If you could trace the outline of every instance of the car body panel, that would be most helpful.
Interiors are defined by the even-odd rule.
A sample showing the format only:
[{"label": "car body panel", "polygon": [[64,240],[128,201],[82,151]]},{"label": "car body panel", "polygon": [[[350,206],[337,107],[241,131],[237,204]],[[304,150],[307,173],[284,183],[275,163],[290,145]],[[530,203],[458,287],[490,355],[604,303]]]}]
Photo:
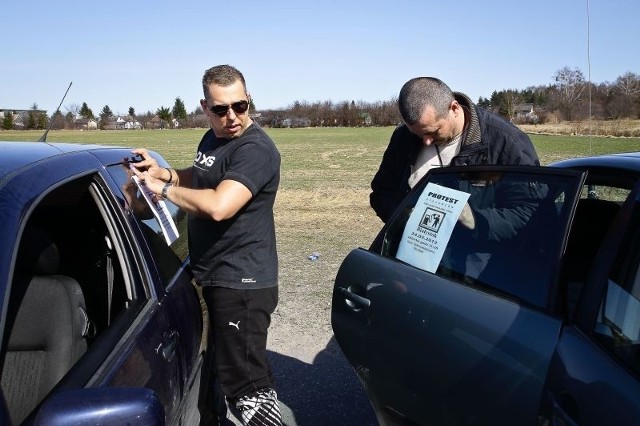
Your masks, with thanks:
[{"label": "car body panel", "polygon": [[545,393],[543,399],[542,418],[553,424],[600,425],[616,425],[627,426],[637,425],[640,420],[640,386],[637,376],[612,359],[605,351],[575,327],[565,327],[557,347],[548,377]]},{"label": "car body panel", "polygon": [[105,411],[110,410],[111,414],[108,420],[112,425],[130,424],[131,419],[136,419],[135,424],[143,426],[163,425],[165,416],[162,404],[155,393],[147,388],[127,388],[104,388],[76,389],[57,393],[44,403],[35,421],[36,426],[66,426],[78,423],[78,419],[82,419],[83,424],[105,424]]},{"label": "car body panel", "polygon": [[[126,171],[125,158],[131,159],[131,149],[72,144],[55,144],[22,142],[0,144],[0,220],[4,224],[0,244],[0,300],[3,306],[0,324],[3,351],[0,355],[0,362],[4,361],[9,327],[13,319],[7,312],[11,301],[18,247],[26,227],[36,220],[57,239],[62,251],[72,248],[70,241],[82,242],[86,238],[100,242],[100,236],[91,236],[81,213],[90,203],[96,222],[105,221],[102,225],[115,248],[108,257],[114,262],[116,279],[114,298],[122,301],[122,308],[107,321],[107,314],[97,314],[105,323],[85,354],[62,379],[51,393],[88,387],[128,387],[147,388],[157,396],[169,424],[191,424],[197,420],[197,402],[198,382],[202,359],[200,344],[202,333],[202,317],[200,301],[191,280],[188,259],[180,260],[154,231],[145,231],[144,221],[137,217],[123,195],[122,187],[129,182],[128,176],[109,173],[107,169],[112,166]],[[88,304],[107,303],[107,291],[93,294],[86,272],[97,268],[85,267],[90,254],[79,251],[76,258],[62,258],[61,267],[71,271],[75,265],[87,270],[75,276],[83,287]],[[58,410],[69,410],[68,415],[73,415],[73,404],[56,406]],[[25,420],[25,424],[32,422],[37,414],[37,409]],[[97,281],[105,285],[111,279],[101,275]],[[162,165],[168,165],[158,154],[152,153]],[[79,220],[66,217],[77,212]],[[177,209],[172,204],[171,213],[177,215]]]},{"label": "car body panel", "polygon": [[[338,342],[376,400],[374,404],[383,411],[386,405],[394,409],[386,414],[422,424],[428,421],[438,424],[463,424],[471,419],[481,424],[507,424],[537,413],[546,374],[560,329],[560,322],[541,314],[535,310],[469,287],[448,282],[437,277],[426,282],[415,269],[358,249],[348,256],[336,279],[340,288],[367,286],[366,297],[371,300],[371,307],[355,311],[345,302],[343,294],[335,293],[334,303],[347,306],[332,318]],[[360,324],[365,331],[361,338],[352,341],[339,333],[342,321]],[[492,394],[492,405],[487,405],[477,398],[476,392]],[[367,356],[372,351],[376,351],[377,357]],[[499,418],[508,418],[508,422],[500,423]],[[352,353],[361,353],[359,360]]]}]

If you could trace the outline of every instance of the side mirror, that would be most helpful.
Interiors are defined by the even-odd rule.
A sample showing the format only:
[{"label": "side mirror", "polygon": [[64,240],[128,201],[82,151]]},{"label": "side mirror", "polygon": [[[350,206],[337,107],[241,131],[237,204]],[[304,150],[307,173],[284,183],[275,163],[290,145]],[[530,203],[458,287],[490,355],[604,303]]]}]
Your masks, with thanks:
[{"label": "side mirror", "polygon": [[44,401],[35,419],[34,426],[60,426],[74,424],[92,425],[103,424],[134,424],[142,426],[161,426],[165,424],[164,417],[164,409],[156,393],[150,389],[142,388],[130,388],[103,387],[99,388],[88,388],[65,390],[56,392]]}]

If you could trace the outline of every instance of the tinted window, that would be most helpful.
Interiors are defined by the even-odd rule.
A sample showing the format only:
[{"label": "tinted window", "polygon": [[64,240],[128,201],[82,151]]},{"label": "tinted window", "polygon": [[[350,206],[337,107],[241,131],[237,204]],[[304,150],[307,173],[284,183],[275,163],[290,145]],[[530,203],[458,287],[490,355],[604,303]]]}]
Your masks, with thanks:
[{"label": "tinted window", "polygon": [[498,173],[479,168],[475,171],[457,172],[453,169],[436,170],[414,190],[389,224],[382,245],[382,255],[396,258],[419,268],[462,283],[498,290],[539,306],[546,305],[549,289],[556,275],[565,230],[580,183],[575,174],[569,173],[565,175],[544,173],[538,168],[527,168],[525,172],[507,168]]},{"label": "tinted window", "polygon": [[609,275],[595,326],[596,336],[602,342],[615,354],[636,372],[640,373],[640,206],[636,206],[629,218],[630,222],[624,235],[614,263]]},{"label": "tinted window", "polygon": [[629,189],[604,183],[611,178],[590,174],[587,183],[582,187],[573,220],[564,257],[561,279],[561,288],[565,297],[560,298],[565,306],[561,306],[567,318],[572,318],[576,309],[592,266],[596,264],[596,257],[614,219],[620,210],[623,203],[630,193]]},{"label": "tinted window", "polygon": [[188,257],[187,234],[187,219],[186,214],[170,201],[164,201],[175,223],[180,237],[168,246],[158,220],[148,209],[146,204],[139,191],[131,180],[128,167],[123,164],[107,168],[109,172],[120,186],[130,206],[149,245],[163,282],[167,285],[180,270],[182,263]]}]

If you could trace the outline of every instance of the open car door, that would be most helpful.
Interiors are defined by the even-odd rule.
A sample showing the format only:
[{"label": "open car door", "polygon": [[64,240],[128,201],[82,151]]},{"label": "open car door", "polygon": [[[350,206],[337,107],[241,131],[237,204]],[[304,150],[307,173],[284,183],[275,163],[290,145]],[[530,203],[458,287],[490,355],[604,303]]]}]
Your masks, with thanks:
[{"label": "open car door", "polygon": [[448,167],[432,171],[417,185],[398,208],[369,250],[357,249],[349,254],[338,271],[333,292],[332,325],[338,343],[363,382],[381,424],[525,424],[538,416],[546,376],[562,327],[562,321],[548,308],[555,303],[555,285],[568,231],[585,173],[571,170],[536,167]]}]

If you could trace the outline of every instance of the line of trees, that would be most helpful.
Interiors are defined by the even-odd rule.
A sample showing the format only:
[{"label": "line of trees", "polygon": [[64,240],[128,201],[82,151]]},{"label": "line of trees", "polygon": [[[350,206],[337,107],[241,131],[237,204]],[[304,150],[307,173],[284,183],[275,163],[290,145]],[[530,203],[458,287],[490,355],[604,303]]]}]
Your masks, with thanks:
[{"label": "line of trees", "polygon": [[48,118],[44,112],[38,109],[38,105],[34,103],[31,108],[31,109],[17,117],[9,111],[5,111],[0,122],[0,128],[7,130],[16,128],[23,129],[36,129],[40,130],[45,129],[48,123]]},{"label": "line of trees", "polygon": [[[597,84],[587,81],[582,71],[577,68],[564,67],[555,73],[550,84],[529,87],[525,89],[507,89],[493,92],[489,98],[480,97],[477,102],[480,106],[491,109],[514,121],[527,121],[537,123],[584,120],[589,118],[610,120],[640,118],[640,75],[629,71],[613,81]],[[252,101],[250,110],[255,120],[265,127],[325,127],[386,126],[398,124],[401,120],[397,107],[397,98],[385,101],[370,102],[358,101],[326,101],[310,102],[297,100],[286,108],[258,110]],[[208,122],[199,105],[189,114],[183,102],[178,96],[172,108],[162,106],[154,112],[149,111],[143,114],[136,114],[134,107],[129,107],[128,114],[146,128],[160,121],[160,127],[174,126],[183,128],[208,127]],[[67,112],[64,116],[59,110],[52,115],[53,129],[73,128],[77,118],[96,119],[100,128],[105,128],[107,123],[115,117],[108,104],[103,107],[97,120],[86,102],[79,106],[74,104],[66,107]],[[29,119],[25,128],[45,128],[46,118]],[[529,104],[536,113],[525,116],[517,115],[523,104]],[[5,128],[12,128],[6,115],[1,125]]]},{"label": "line of trees", "polygon": [[[97,118],[91,108],[84,101],[81,106],[74,104],[65,106],[67,112],[64,116],[59,110],[55,112],[52,118],[54,122],[52,126],[53,129],[73,129],[78,119],[92,120],[96,120],[97,126],[101,129],[109,128],[110,123],[116,119],[116,116],[109,106],[105,105],[101,110]],[[147,124],[156,118],[160,120],[159,127],[167,127],[176,119],[181,124],[188,125],[190,116],[187,112],[184,102],[178,97],[175,101],[172,109],[162,106],[154,112],[149,111],[142,114],[136,114],[134,107],[129,107],[125,117],[140,123],[142,127],[147,127]],[[203,113],[200,109],[199,114]]]},{"label": "line of trees", "polygon": [[564,67],[556,72],[553,78],[553,83],[546,86],[533,86],[523,90],[505,90],[498,92],[494,91],[491,97],[487,99],[481,97],[478,102],[480,106],[493,108],[506,117],[514,120],[516,113],[516,107],[525,103],[534,105],[539,122],[560,121],[577,121],[584,120],[590,117],[596,119],[635,119],[640,118],[640,75],[628,72],[618,77],[614,82],[597,84],[591,83],[586,80],[581,70]]},{"label": "line of trees", "polygon": [[[493,92],[490,98],[480,97],[477,102],[482,107],[494,110],[514,122],[522,122],[539,123],[584,120],[590,118],[607,120],[640,118],[640,75],[630,72],[621,75],[612,83],[607,82],[599,84],[589,83],[580,69],[565,67],[554,73],[552,84],[529,87],[523,90],[510,89]],[[367,103],[343,102],[337,103],[325,102],[309,103],[302,101],[297,101],[286,109],[261,111],[260,123],[280,127],[297,124],[303,124],[309,126],[342,126],[365,125],[384,126],[396,124],[401,121],[397,108],[397,98],[384,102]],[[525,115],[518,114],[524,104],[529,104],[533,113]]]}]

